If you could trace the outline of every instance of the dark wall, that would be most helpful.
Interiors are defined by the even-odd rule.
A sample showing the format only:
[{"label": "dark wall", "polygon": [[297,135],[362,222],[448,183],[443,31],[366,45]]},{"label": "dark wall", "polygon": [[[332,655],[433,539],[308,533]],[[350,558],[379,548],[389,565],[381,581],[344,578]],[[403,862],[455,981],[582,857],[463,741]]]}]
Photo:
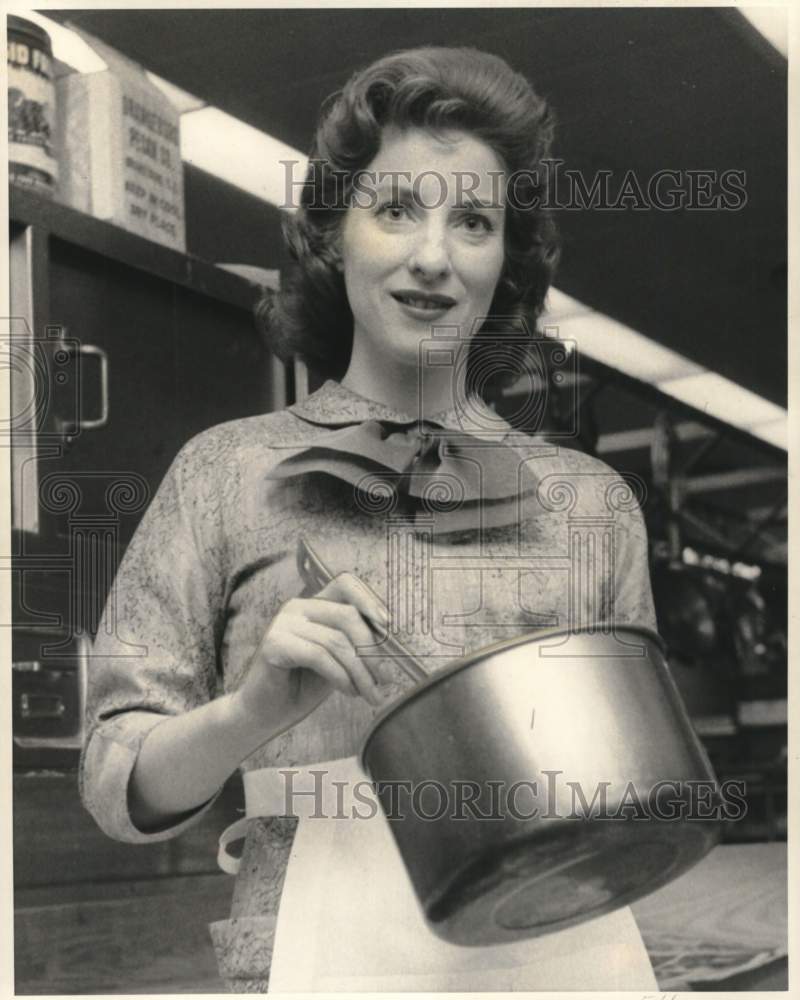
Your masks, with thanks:
[{"label": "dark wall", "polygon": [[184,164],[184,177],[187,251],[211,262],[244,263],[270,269],[279,268],[284,251],[281,230],[281,213],[279,209],[195,167]]}]

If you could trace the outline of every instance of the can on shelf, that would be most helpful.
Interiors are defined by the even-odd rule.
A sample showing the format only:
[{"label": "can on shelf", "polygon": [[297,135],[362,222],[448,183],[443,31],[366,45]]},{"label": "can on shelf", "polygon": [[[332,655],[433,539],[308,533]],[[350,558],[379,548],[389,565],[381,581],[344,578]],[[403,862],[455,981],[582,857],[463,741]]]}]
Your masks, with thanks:
[{"label": "can on shelf", "polygon": [[53,195],[59,168],[54,153],[55,125],[55,94],[51,40],[47,32],[35,23],[13,15],[8,15],[8,107],[9,177],[14,182],[36,190],[41,194]]}]

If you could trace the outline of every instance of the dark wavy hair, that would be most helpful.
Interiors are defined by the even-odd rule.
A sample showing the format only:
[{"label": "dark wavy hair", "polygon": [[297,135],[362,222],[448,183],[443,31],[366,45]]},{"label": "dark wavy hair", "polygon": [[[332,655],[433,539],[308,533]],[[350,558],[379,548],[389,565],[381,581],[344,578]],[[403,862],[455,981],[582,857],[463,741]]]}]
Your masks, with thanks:
[{"label": "dark wavy hair", "polygon": [[541,167],[550,152],[554,122],[551,109],[524,78],[499,57],[473,48],[426,47],[392,53],[352,76],[343,89],[327,98],[320,116],[298,211],[284,218],[284,232],[291,259],[282,274],[280,291],[264,299],[258,308],[258,317],[272,350],[285,361],[297,355],[314,370],[337,379],[345,373],[352,349],[353,318],[339,265],[338,240],[354,179],[377,156],[384,127],[417,127],[439,132],[450,129],[468,132],[492,148],[514,180],[514,196],[506,201],[505,261],[490,309],[491,316],[470,343],[466,376],[468,390],[479,391],[474,376],[486,361],[500,384],[512,382],[523,369],[527,349],[518,335],[510,345],[507,332],[534,331],[559,255],[554,221],[543,205],[547,203],[547,170]]}]

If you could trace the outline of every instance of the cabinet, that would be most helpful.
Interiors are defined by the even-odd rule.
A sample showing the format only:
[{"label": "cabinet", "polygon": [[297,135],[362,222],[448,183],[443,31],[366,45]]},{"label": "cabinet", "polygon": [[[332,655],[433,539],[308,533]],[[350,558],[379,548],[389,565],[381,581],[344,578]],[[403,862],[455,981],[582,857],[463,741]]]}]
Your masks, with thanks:
[{"label": "cabinet", "polygon": [[222,991],[204,923],[227,916],[229,884],[216,870],[216,835],[235,814],[241,797],[237,778],[232,780],[213,810],[195,830],[178,841],[138,848],[110,842],[84,813],[78,799],[76,775],[85,675],[92,667],[90,643],[124,550],[176,452],[189,438],[213,424],[284,407],[287,402],[287,371],[270,353],[255,327],[252,311],[262,289],[204,261],[159,246],[67,208],[12,188],[10,198],[11,319],[0,336],[5,365],[11,370],[11,412],[1,442],[12,451],[12,531],[10,548],[2,553],[2,568],[11,578],[14,670],[15,977],[17,993]]}]

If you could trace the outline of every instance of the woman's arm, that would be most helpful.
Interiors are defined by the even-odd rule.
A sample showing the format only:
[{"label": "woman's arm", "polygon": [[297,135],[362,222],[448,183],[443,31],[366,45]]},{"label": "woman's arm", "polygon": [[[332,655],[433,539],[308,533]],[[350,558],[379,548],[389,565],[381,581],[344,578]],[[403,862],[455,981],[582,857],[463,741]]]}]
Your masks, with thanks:
[{"label": "woman's arm", "polygon": [[286,602],[276,614],[249,665],[241,688],[176,717],[167,718],[152,729],[143,742],[129,784],[128,802],[132,823],[142,831],[174,824],[181,814],[195,810],[213,797],[237,766],[256,749],[301,720],[334,688],[352,696],[362,696],[376,706],[380,703],[376,684],[355,650],[358,645],[370,646],[374,639],[363,618],[371,619],[377,631],[388,621],[384,608],[371,592],[352,575],[342,573],[312,598],[296,598]]},{"label": "woman's arm", "polygon": [[373,646],[375,641],[359,611],[376,620],[377,598],[344,573],[313,598],[288,600],[264,625],[266,631],[236,694],[220,692],[218,648],[226,626],[225,509],[239,504],[235,474],[239,462],[229,429],[206,431],[181,449],[145,513],[120,565],[96,639],[90,663],[85,742],[79,772],[80,797],[103,831],[115,839],[137,843],[170,839],[196,821],[229,775],[254,750],[303,718],[334,688],[374,699],[372,681],[352,645]]},{"label": "woman's arm", "polygon": [[[184,446],[171,465],[140,522],[117,571],[97,633],[89,663],[85,740],[80,764],[79,783],[82,801],[102,830],[117,840],[142,843],[172,838],[197,819],[202,809],[169,827],[146,833],[134,822],[130,810],[131,777],[141,751],[156,728],[211,704],[219,691],[216,645],[223,628],[224,574],[216,559],[220,534],[213,518],[204,512],[215,509],[203,499],[203,490],[216,488],[211,476],[198,474],[218,458],[217,438],[206,433]],[[183,813],[192,806],[180,805],[171,815]],[[180,769],[176,761],[164,761],[164,766]],[[143,826],[155,817],[142,815]]]},{"label": "woman's arm", "polygon": [[227,694],[179,716],[167,717],[152,729],[142,744],[132,773],[128,790],[128,804],[133,824],[143,832],[174,824],[177,816],[193,811],[212,798],[244,759],[269,738],[269,726],[255,727],[243,712],[235,694]]}]

